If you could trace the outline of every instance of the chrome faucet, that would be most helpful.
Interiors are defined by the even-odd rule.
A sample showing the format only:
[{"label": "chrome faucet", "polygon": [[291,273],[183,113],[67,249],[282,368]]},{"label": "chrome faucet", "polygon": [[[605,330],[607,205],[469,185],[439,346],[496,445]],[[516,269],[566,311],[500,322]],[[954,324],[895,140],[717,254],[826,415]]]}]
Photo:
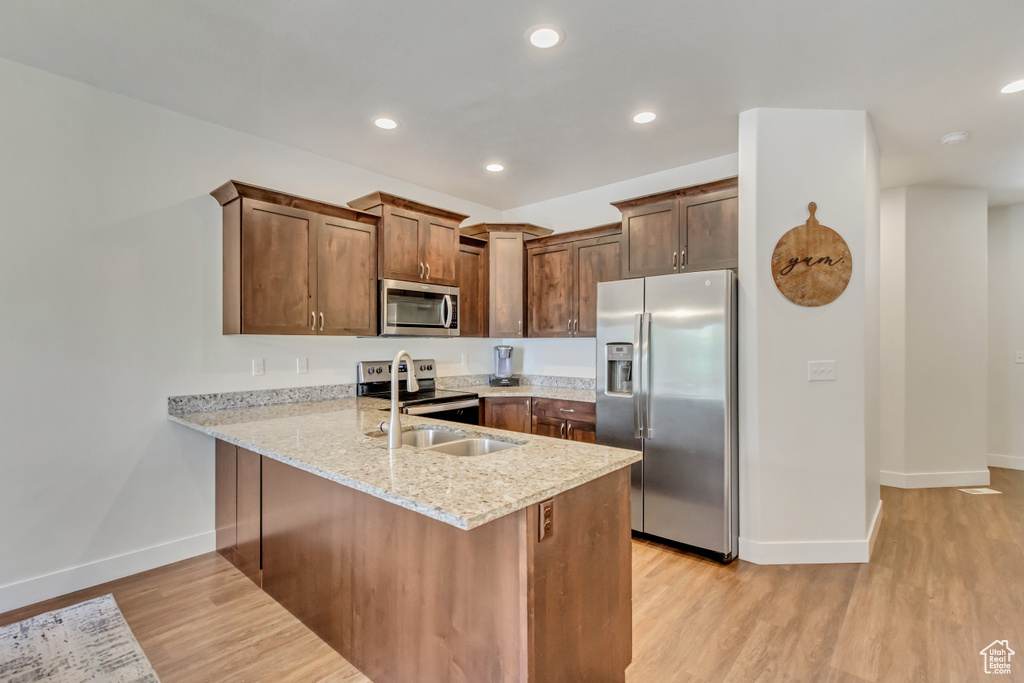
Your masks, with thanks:
[{"label": "chrome faucet", "polygon": [[415,378],[413,359],[406,350],[400,350],[393,360],[391,371],[391,410],[388,431],[388,443],[389,449],[398,449],[403,447],[402,430],[399,407],[399,366],[404,356],[407,361],[407,388],[409,392],[418,391],[418,383]]}]

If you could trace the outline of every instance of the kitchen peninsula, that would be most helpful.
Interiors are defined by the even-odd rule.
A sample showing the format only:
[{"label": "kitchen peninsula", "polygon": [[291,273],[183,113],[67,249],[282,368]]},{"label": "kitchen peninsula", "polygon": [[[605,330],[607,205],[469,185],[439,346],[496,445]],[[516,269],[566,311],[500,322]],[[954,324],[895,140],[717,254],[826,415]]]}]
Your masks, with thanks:
[{"label": "kitchen peninsula", "polygon": [[637,452],[403,415],[404,430],[436,429],[515,444],[499,452],[463,457],[409,446],[391,451],[380,427],[389,415],[380,399],[338,398],[332,400],[188,412],[172,404],[169,419],[217,438],[217,548],[267,592],[376,683],[419,681],[511,682],[622,681],[631,656],[631,603],[629,465],[640,458]]}]

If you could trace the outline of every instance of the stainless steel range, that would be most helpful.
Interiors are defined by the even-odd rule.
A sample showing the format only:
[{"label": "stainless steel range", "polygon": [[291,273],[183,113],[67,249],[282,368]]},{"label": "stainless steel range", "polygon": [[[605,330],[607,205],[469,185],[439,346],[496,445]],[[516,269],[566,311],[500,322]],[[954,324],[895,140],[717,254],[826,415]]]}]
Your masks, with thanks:
[{"label": "stainless steel range", "polygon": [[[399,408],[403,414],[427,416],[441,420],[474,425],[479,425],[479,398],[477,393],[461,391],[436,389],[436,362],[432,359],[413,360],[412,370],[419,385],[419,391],[412,392],[402,389],[399,393]],[[391,400],[392,360],[378,361],[361,361],[357,363],[357,395]],[[397,369],[400,386],[404,387],[408,371],[407,364],[402,361]]]}]

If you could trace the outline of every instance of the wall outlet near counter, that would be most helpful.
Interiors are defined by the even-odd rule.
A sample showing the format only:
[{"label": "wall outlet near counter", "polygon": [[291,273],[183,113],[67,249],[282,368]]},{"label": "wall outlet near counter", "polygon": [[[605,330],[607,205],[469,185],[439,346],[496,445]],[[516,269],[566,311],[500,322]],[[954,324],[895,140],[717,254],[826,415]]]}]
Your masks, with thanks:
[{"label": "wall outlet near counter", "polygon": [[296,361],[296,370],[297,374],[306,374],[308,371],[308,358],[303,357],[299,357]]},{"label": "wall outlet near counter", "polygon": [[261,359],[252,359],[252,376],[261,376],[265,375],[265,363],[264,359],[260,358]]},{"label": "wall outlet near counter", "polygon": [[1015,363],[1018,364],[1024,364],[1024,351],[1018,351],[1015,355]]}]

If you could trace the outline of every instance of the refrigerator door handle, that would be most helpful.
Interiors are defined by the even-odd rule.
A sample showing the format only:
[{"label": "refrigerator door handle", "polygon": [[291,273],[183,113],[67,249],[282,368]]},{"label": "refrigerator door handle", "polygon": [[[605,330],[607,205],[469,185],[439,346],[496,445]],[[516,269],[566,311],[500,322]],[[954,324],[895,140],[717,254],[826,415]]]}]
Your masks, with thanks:
[{"label": "refrigerator door handle", "polygon": [[640,334],[641,338],[642,374],[642,438],[651,439],[651,328],[652,314],[647,312],[642,314]]},{"label": "refrigerator door handle", "polygon": [[643,355],[641,350],[642,340],[642,320],[643,314],[638,313],[634,317],[633,374],[634,378],[632,396],[633,400],[634,438],[643,438],[643,376],[642,367]]}]

